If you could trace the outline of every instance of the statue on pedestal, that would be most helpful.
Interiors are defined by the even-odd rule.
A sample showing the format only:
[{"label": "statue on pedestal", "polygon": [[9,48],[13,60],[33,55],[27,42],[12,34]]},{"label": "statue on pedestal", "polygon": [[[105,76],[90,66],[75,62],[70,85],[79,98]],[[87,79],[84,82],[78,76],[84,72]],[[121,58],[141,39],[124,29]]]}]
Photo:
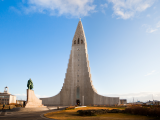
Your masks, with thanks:
[{"label": "statue on pedestal", "polygon": [[37,108],[42,107],[47,107],[42,104],[42,100],[41,100],[38,98],[36,96],[33,90],[32,91],[33,87],[33,83],[31,79],[29,79],[27,83],[27,88],[28,86],[27,93],[27,99],[26,103],[25,108],[35,108],[39,107]]}]

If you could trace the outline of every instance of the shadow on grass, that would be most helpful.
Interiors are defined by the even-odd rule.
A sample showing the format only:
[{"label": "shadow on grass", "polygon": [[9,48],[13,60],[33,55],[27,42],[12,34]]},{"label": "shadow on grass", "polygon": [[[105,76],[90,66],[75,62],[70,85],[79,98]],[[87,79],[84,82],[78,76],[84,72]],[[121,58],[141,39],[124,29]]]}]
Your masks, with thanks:
[{"label": "shadow on grass", "polygon": [[[140,116],[138,117],[142,116],[141,117],[145,115],[136,115],[128,113],[108,113],[102,114],[88,115],[81,115],[78,113],[74,114],[69,114],[76,117],[96,117],[94,116],[100,117],[106,114],[111,114],[109,115],[114,114],[121,114],[131,116],[136,116],[134,117],[138,116],[136,117]],[[160,117],[146,116],[147,118],[156,120],[160,120]],[[114,117],[114,116],[113,115],[113,117]]]},{"label": "shadow on grass", "polygon": [[[148,118],[154,120],[160,120],[160,117],[148,116],[146,116]],[[128,113],[123,113],[124,115],[135,116],[144,116],[146,115],[139,115]]]}]

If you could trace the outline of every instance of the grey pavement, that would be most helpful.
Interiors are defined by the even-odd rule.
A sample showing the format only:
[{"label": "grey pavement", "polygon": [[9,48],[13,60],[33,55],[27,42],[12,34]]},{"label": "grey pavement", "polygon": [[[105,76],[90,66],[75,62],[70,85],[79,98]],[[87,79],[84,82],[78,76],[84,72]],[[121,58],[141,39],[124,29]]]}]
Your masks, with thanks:
[{"label": "grey pavement", "polygon": [[[32,111],[16,111],[12,110],[0,111],[0,120],[48,120],[46,119],[50,120],[54,120],[52,119],[50,119],[43,116],[45,113],[53,112],[58,111],[57,108],[58,107],[50,106],[49,105],[48,110]],[[59,111],[60,110],[62,110],[66,107],[60,107]]]}]

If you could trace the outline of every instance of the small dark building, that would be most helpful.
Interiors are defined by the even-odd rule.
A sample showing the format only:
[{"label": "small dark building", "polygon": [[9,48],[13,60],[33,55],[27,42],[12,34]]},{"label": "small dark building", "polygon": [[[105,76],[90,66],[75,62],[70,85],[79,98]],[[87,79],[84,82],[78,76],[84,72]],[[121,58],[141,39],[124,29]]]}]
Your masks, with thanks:
[{"label": "small dark building", "polygon": [[127,99],[120,99],[120,104],[127,104]]}]

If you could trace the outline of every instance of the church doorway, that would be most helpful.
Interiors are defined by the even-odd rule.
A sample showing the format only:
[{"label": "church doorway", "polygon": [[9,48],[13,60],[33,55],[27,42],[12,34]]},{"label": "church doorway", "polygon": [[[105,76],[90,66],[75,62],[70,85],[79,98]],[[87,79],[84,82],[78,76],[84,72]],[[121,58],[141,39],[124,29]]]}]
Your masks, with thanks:
[{"label": "church doorway", "polygon": [[80,105],[80,100],[76,100],[77,105]]}]

